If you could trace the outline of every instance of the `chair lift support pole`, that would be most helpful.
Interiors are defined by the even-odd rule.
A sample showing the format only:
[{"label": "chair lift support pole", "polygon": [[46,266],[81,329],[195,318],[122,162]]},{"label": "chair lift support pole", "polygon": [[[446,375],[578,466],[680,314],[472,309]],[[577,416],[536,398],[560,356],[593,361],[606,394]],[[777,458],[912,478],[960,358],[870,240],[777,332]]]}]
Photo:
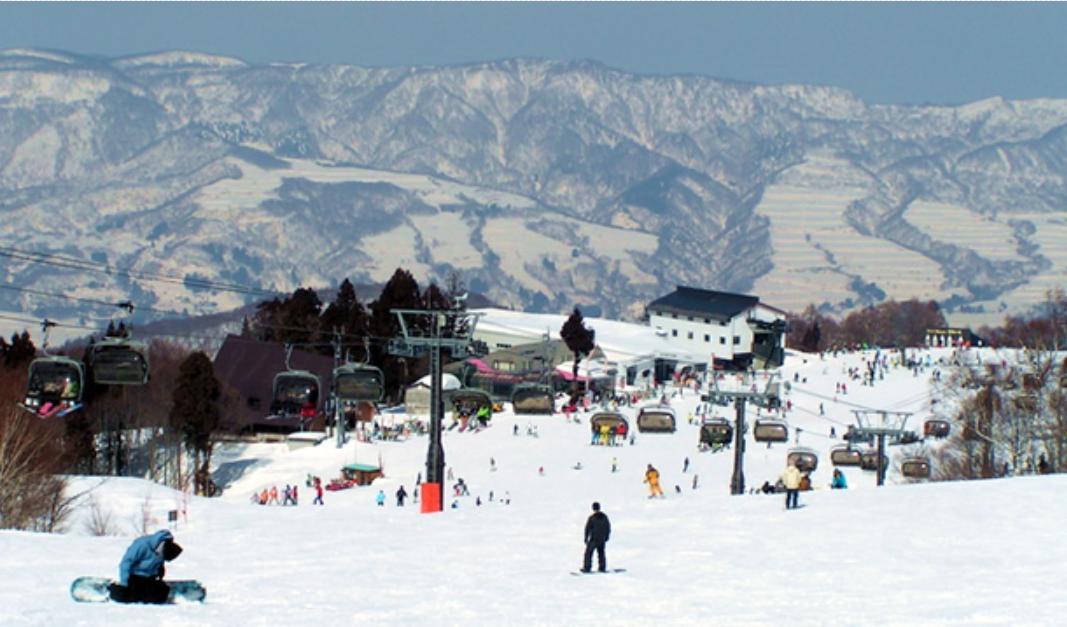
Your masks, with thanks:
[{"label": "chair lift support pole", "polygon": [[[861,438],[877,437],[876,485],[880,487],[884,485],[885,478],[888,465],[885,460],[885,440],[887,436],[893,438],[894,442],[900,443],[901,438],[907,433],[905,428],[907,420],[912,414],[908,412],[892,412],[884,410],[852,410],[856,417],[857,426],[853,428],[853,433]],[[870,419],[872,415],[881,417],[877,425]]]},{"label": "chair lift support pole", "polygon": [[[426,483],[438,486],[441,492],[438,511],[443,511],[443,488],[445,461],[441,435],[444,410],[442,388],[442,348],[449,348],[454,357],[467,354],[479,315],[459,310],[417,310],[395,309],[391,311],[398,316],[403,336],[390,344],[390,352],[395,355],[414,356],[422,349],[428,349],[430,358],[431,392],[430,425],[426,467]],[[420,337],[411,332],[416,326],[409,328],[405,320],[404,315],[415,316],[429,316],[429,335]],[[448,338],[442,338],[441,323],[451,319],[453,331]],[[424,494],[424,503],[428,497]]]},{"label": "chair lift support pole", "polygon": [[429,443],[427,454],[427,482],[441,485],[442,495],[444,491],[443,487],[445,462],[442,440],[442,430],[444,410],[442,388],[442,374],[440,328],[440,316],[435,314],[430,316],[430,330],[431,338],[430,349],[431,387],[431,419]]},{"label": "chair lift support pole", "polygon": [[[713,388],[709,393],[709,400],[723,403],[733,399],[736,411],[734,465],[730,486],[731,495],[741,495],[745,493],[745,486],[743,470],[745,442],[745,405],[750,400],[760,406],[770,406],[778,402],[776,389],[771,385],[777,375],[773,371],[768,374],[767,384],[763,390],[759,390],[755,386],[734,391],[719,390],[718,379],[713,371],[711,376]],[[749,374],[755,374],[752,370]]]},{"label": "chair lift support pole", "polygon": [[[336,381],[333,381],[331,386],[333,389],[333,405],[334,423],[336,431],[336,446],[338,449],[342,448],[345,442],[346,438],[345,430],[346,426],[336,388]],[[334,348],[334,369],[340,367],[341,353],[341,337],[339,331],[335,327],[333,340]]]},{"label": "chair lift support pole", "polygon": [[745,442],[744,436],[745,430],[745,411],[746,397],[740,396],[735,399],[736,418],[735,433],[734,466],[731,481],[731,495],[743,495],[745,492],[745,483],[743,471],[743,462]]}]

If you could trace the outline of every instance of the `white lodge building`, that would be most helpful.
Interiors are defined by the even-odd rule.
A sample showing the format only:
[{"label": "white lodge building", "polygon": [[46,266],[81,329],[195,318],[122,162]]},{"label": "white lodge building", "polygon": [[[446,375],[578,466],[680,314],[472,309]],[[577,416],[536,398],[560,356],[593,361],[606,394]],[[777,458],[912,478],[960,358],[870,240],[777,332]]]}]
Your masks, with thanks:
[{"label": "white lodge building", "polygon": [[747,367],[755,358],[780,352],[784,348],[785,312],[760,302],[758,297],[679,286],[674,292],[650,302],[646,309],[650,326],[671,343],[690,352],[703,354],[720,366]]}]

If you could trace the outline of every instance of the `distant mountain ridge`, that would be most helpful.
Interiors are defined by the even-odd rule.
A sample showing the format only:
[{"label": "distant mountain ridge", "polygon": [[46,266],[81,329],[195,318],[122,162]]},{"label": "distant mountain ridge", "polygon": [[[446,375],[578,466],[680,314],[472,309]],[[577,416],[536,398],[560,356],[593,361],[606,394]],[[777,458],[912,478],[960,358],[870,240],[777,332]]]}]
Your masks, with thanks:
[{"label": "distant mountain ridge", "polygon": [[[681,284],[754,293],[773,305],[798,311],[810,302],[836,312],[888,298],[935,298],[960,321],[981,320],[1030,307],[1067,274],[1067,100],[1006,101],[996,98],[955,107],[870,105],[839,88],[796,85],[762,86],[695,76],[638,76],[591,62],[512,60],[459,66],[376,68],[291,64],[258,65],[205,53],[178,51],[110,58],[22,49],[0,52],[0,245],[58,253],[141,270],[290,292],[297,285],[326,286],[344,276],[361,283],[383,282],[398,265],[410,269],[421,283],[459,271],[470,286],[501,305],[560,312],[576,303],[599,307],[606,316],[639,317],[645,303]],[[4,282],[83,297],[121,299],[176,312],[211,312],[241,307],[249,297],[72,272],[4,260]],[[90,321],[101,314],[93,306],[0,292],[0,311]]]}]

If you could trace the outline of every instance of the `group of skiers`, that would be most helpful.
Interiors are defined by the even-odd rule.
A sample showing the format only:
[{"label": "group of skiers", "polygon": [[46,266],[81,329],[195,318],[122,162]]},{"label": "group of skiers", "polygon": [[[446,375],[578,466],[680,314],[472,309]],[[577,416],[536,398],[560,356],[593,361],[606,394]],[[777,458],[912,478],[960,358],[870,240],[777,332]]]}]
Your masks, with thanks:
[{"label": "group of skiers", "polygon": [[628,430],[626,423],[609,424],[603,423],[597,427],[593,427],[591,445],[612,446],[620,445],[626,442],[627,438]]},{"label": "group of skiers", "polygon": [[250,500],[253,504],[264,505],[281,505],[286,506],[291,505],[296,506],[298,503],[298,489],[296,485],[286,485],[281,495],[281,500],[279,500],[279,491],[277,486],[272,486],[270,489],[264,488],[260,491],[253,493]]}]

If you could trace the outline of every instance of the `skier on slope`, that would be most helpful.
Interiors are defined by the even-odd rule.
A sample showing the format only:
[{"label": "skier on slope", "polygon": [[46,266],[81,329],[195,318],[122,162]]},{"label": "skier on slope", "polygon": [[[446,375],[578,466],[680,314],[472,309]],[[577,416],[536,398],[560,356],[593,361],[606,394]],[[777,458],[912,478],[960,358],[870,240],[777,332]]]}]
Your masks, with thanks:
[{"label": "skier on slope", "polygon": [[786,509],[790,509],[798,507],[798,494],[802,478],[802,474],[793,462],[790,462],[781,477],[781,480],[785,487],[786,491]]},{"label": "skier on slope", "polygon": [[592,505],[593,514],[588,518],[584,532],[585,550],[581,572],[586,573],[591,572],[592,556],[595,550],[597,554],[599,572],[606,572],[606,565],[605,546],[610,536],[610,522],[607,516],[600,509],[600,504],[595,501]]},{"label": "skier on slope", "polygon": [[183,550],[174,540],[170,531],[160,530],[153,534],[140,537],[129,546],[121,561],[119,582],[109,587],[110,596],[114,601],[124,603],[148,603],[161,604],[167,602],[170,590],[164,580],[164,562],[176,559]]},{"label": "skier on slope", "polygon": [[659,483],[659,472],[650,464],[648,464],[646,472],[646,478],[644,482],[649,485],[650,493],[649,499],[657,496],[664,497],[663,493]]}]

